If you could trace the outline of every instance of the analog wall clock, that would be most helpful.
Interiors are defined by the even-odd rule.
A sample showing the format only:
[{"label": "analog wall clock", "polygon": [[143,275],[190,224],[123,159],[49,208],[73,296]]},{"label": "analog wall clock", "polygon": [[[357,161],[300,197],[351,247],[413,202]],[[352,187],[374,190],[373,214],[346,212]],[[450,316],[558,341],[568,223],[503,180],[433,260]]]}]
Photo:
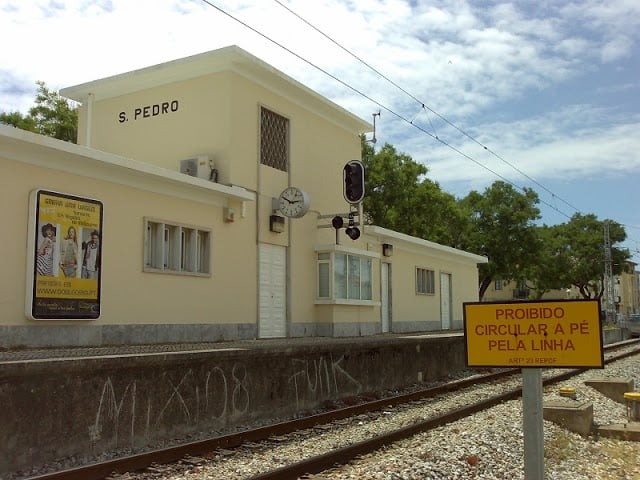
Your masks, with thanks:
[{"label": "analog wall clock", "polygon": [[278,203],[279,211],[287,217],[298,218],[302,217],[308,210],[310,206],[309,197],[307,193],[300,189],[292,186],[285,189],[279,196]]}]

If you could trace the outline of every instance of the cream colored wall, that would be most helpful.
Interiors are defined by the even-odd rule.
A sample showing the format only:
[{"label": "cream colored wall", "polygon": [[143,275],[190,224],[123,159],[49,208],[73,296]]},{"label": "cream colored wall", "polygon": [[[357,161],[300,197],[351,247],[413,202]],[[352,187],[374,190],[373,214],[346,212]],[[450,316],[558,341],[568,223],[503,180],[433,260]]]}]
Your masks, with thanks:
[{"label": "cream colored wall", "polygon": [[[313,246],[324,243],[335,243],[335,234],[333,229],[319,229],[317,225],[330,223],[330,219],[318,220],[318,216],[347,212],[348,206],[342,195],[342,169],[349,160],[360,157],[360,147],[359,138],[308,114],[299,116],[292,128],[292,150],[291,184],[300,187],[310,195],[311,210],[303,218],[287,220],[291,227],[291,261],[290,266],[292,278],[296,279],[291,286],[291,317],[293,321],[304,322],[316,321],[317,310],[314,305],[316,297],[317,279],[316,265],[317,256]],[[350,315],[339,315],[336,310],[334,321],[352,321]],[[358,243],[347,238],[342,230],[342,242],[350,246],[357,247]],[[365,319],[360,315],[360,321],[372,321],[371,317]],[[352,312],[360,307],[351,307],[347,312]]]},{"label": "cream colored wall", "polygon": [[620,281],[619,290],[621,299],[618,310],[621,313],[627,315],[633,313],[638,313],[639,308],[638,301],[638,280],[637,273],[635,270],[635,264],[629,261],[630,272],[622,272],[619,277]]},{"label": "cream colored wall", "polygon": [[[331,321],[335,323],[380,322],[380,306],[334,306],[329,309],[315,305],[317,281],[315,245],[336,243],[333,229],[318,229],[318,224],[329,224],[331,219],[319,220],[317,216],[348,212],[349,208],[342,195],[342,169],[349,160],[360,159],[361,147],[358,134],[339,125],[335,118],[327,118],[291,99],[285,88],[278,93],[234,72],[222,72],[115,98],[93,104],[92,146],[173,170],[178,170],[178,160],[205,153],[212,156],[219,171],[219,181],[241,186],[257,193],[256,204],[252,204],[242,222],[255,225],[246,229],[245,246],[255,256],[256,242],[288,246],[288,305],[289,321],[295,323]],[[393,321],[440,321],[439,272],[453,275],[453,319],[462,319],[462,301],[477,299],[477,271],[475,263],[467,265],[442,255],[425,260],[426,249],[418,248],[403,250],[397,248],[393,260]],[[259,164],[260,110],[263,106],[289,119],[290,135],[289,141],[290,161],[289,172],[284,172]],[[286,219],[285,233],[277,234],[269,231],[269,217],[272,213],[272,201],[288,184],[300,187],[310,195],[311,209],[302,219]],[[415,296],[415,266],[433,269],[436,273],[436,296]],[[177,111],[153,116],[135,118],[135,109],[177,101]],[[380,250],[380,242],[361,239],[354,243],[341,231],[341,243],[350,248]],[[251,305],[257,303],[255,258],[251,258],[253,271],[235,269],[234,273],[243,272],[245,281],[252,287]],[[380,261],[374,260],[373,284],[374,302],[380,302]],[[228,241],[234,250],[241,246],[235,238]],[[237,219],[241,208],[238,203],[235,207]],[[121,111],[128,120],[122,121]]]},{"label": "cream colored wall", "polygon": [[[503,289],[495,290],[495,282],[492,283],[484,294],[483,301],[490,302],[504,302],[518,300],[528,300],[526,299],[514,299],[513,292],[518,287],[518,283],[514,281],[509,282],[503,282]],[[566,289],[554,289],[546,293],[542,296],[542,300],[560,300],[577,299],[582,298],[577,288],[571,287],[568,294]]]},{"label": "cream colored wall", "polygon": [[[153,88],[131,94],[94,102],[92,107],[91,138],[90,147],[113,153],[179,172],[179,161],[201,154],[211,155],[219,172],[218,182],[231,183],[232,169],[240,164],[234,153],[238,146],[232,146],[230,84],[233,80],[230,73],[219,73],[208,76]],[[178,101],[178,110],[153,116],[153,106],[164,104]],[[86,120],[87,105],[83,105],[79,133],[79,143],[85,144]],[[136,110],[145,108],[150,107],[150,116],[145,118],[143,113],[136,115]]]},{"label": "cream colored wall", "polygon": [[[314,305],[316,292],[316,255],[314,249],[321,234],[318,229],[317,215],[348,211],[347,205],[342,196],[342,169],[349,160],[360,157],[360,141],[357,135],[291,101],[240,76],[236,76],[232,84],[233,109],[231,134],[234,158],[252,159],[234,167],[233,183],[245,186],[252,180],[252,169],[257,170],[258,210],[258,242],[270,243],[289,247],[289,317],[291,322],[304,323],[319,321],[320,314]],[[289,145],[290,163],[288,173],[259,164],[259,118],[261,106],[289,119]],[[269,217],[272,213],[272,198],[276,197],[290,184],[306,191],[310,197],[310,210],[304,217],[297,219],[286,219],[285,233],[276,234],[269,231]]]},{"label": "cream colored wall", "polygon": [[[348,207],[342,196],[342,167],[350,160],[360,158],[360,143],[358,135],[349,131],[272,91],[233,72],[223,72],[94,103],[91,146],[174,170],[178,170],[178,160],[203,153],[211,155],[219,171],[219,182],[242,186],[257,193],[257,214],[247,214],[246,222],[257,222],[257,232],[248,235],[254,242],[289,246],[289,279],[296,279],[289,284],[289,317],[292,322],[314,322],[317,312],[314,307],[316,284],[316,259],[313,247],[317,242],[317,214],[344,212]],[[260,111],[261,105],[289,119],[290,123],[290,167],[288,173],[259,165]],[[302,219],[287,219],[285,233],[277,234],[269,231],[269,217],[272,213],[272,201],[288,184],[297,186],[310,193],[311,209]],[[178,101],[178,111],[145,118],[135,114],[135,108]],[[121,111],[128,120],[122,122]]]},{"label": "cream colored wall", "polygon": [[[13,325],[48,323],[26,320],[25,313],[26,254],[29,192],[39,188],[98,199],[104,203],[102,281],[102,317],[98,320],[79,323],[103,324],[172,323],[254,323],[256,318],[256,251],[254,231],[255,205],[247,201],[247,219],[237,218],[233,224],[223,223],[221,208],[88,178],[0,158],[0,177],[13,179],[4,185],[2,205],[3,231],[7,232],[3,257],[3,271],[8,274],[0,276],[0,325]],[[212,276],[205,278],[143,272],[143,220],[145,216],[178,223],[184,223],[211,229]]]},{"label": "cream colored wall", "polygon": [[[392,279],[393,283],[392,302],[392,318],[394,323],[406,321],[421,321],[440,322],[440,273],[446,273],[451,274],[452,282],[452,320],[463,320],[463,302],[477,301],[478,297],[477,289],[478,275],[476,264],[471,262],[467,263],[454,259],[446,253],[430,252],[426,249],[422,251],[410,247],[406,249],[394,242],[394,249],[393,256],[385,259],[390,261],[392,265]],[[416,285],[415,272],[417,267],[434,271],[435,287],[435,295],[417,295],[415,291]]]},{"label": "cream colored wall", "polygon": [[487,288],[483,297],[483,301],[491,301],[495,302],[506,301],[513,301],[513,291],[518,285],[514,282],[503,282],[502,289],[496,290],[495,287],[495,282],[491,282],[493,283]]},{"label": "cream colored wall", "polygon": [[[300,186],[309,192],[316,209],[343,205],[341,175],[343,165],[350,160],[360,158],[360,143],[357,134],[347,130],[276,93],[233,72],[223,72],[92,103],[91,147],[177,171],[180,160],[202,154],[211,155],[219,172],[219,182],[237,185],[272,196],[276,195],[287,185],[286,178],[264,179],[258,184],[260,107],[264,106],[290,120],[290,172],[291,183]],[[152,116],[153,106],[178,101],[178,111]],[[85,143],[87,105],[82,105],[79,143]],[[146,119],[141,113],[136,120],[135,110],[150,107],[150,116]]]}]

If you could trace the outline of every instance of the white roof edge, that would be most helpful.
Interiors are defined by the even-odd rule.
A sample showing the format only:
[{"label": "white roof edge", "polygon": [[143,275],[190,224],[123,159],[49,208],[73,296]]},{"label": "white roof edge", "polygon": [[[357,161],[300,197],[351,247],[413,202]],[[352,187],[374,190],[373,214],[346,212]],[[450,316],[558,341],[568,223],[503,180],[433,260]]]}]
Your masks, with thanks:
[{"label": "white roof edge", "polygon": [[[0,125],[0,155],[14,161],[36,165],[98,179],[105,179],[101,175],[108,171],[118,171],[126,174],[134,180],[144,178],[145,182],[152,181],[175,184],[178,188],[184,188],[210,195],[213,193],[225,198],[240,201],[255,201],[255,193],[238,186],[229,186],[190,176],[177,172],[113,154],[19,129],[11,126]],[[17,155],[10,147],[31,145],[39,151],[40,155],[29,154],[25,155]],[[49,155],[58,153],[63,155],[58,162],[52,164]],[[79,162],[80,157],[85,161]]]},{"label": "white roof edge", "polygon": [[167,76],[166,80],[156,83],[159,85],[173,82],[177,79],[186,79],[196,77],[208,72],[220,71],[225,65],[229,66],[234,55],[239,57],[244,53],[249,54],[237,46],[233,45],[215,50],[192,55],[102,78],[63,88],[59,91],[60,95],[82,103],[86,101],[89,94],[100,92],[96,99],[109,98],[139,90],[138,81],[155,76],[164,70],[175,70],[174,76]]},{"label": "white roof edge", "polygon": [[110,98],[135,92],[153,86],[158,86],[189,79],[217,72],[228,70],[243,75],[248,75],[241,67],[255,68],[268,72],[301,91],[315,100],[339,112],[357,125],[361,133],[371,132],[372,124],[360,118],[339,105],[323,96],[257,57],[236,45],[226,47],[181,58],[123,73],[64,88],[59,91],[59,95],[84,104],[92,93],[95,100]]},{"label": "white roof edge", "polygon": [[463,257],[476,262],[477,263],[488,263],[488,258],[487,257],[468,252],[419,238],[374,225],[364,225],[365,233],[377,235],[383,239],[397,240],[412,244],[429,248],[456,256]]}]

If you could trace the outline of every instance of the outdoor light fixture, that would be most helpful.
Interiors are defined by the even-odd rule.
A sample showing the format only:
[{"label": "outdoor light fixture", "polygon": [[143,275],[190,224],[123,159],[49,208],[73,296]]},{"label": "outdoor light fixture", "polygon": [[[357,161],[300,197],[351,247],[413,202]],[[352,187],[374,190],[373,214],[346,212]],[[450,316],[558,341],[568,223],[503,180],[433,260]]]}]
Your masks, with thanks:
[{"label": "outdoor light fixture", "polygon": [[383,256],[386,257],[391,257],[393,254],[393,245],[385,243],[383,245],[382,243],[382,248]]},{"label": "outdoor light fixture", "polygon": [[272,215],[269,217],[270,225],[270,231],[276,233],[283,233],[285,229],[285,218],[281,216],[277,215]]}]

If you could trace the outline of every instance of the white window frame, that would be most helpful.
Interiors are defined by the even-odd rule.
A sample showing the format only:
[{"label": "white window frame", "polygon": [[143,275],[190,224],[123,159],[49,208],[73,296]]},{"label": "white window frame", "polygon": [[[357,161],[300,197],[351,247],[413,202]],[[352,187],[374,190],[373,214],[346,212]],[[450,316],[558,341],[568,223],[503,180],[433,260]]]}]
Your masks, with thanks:
[{"label": "white window frame", "polygon": [[[317,274],[316,303],[336,303],[343,304],[376,305],[373,301],[373,257],[377,255],[363,255],[358,252],[317,250]],[[346,276],[344,280],[345,289],[339,289],[336,276],[336,259],[338,255],[342,256],[346,270]],[[357,273],[353,271],[357,261],[358,266]],[[328,275],[321,275],[321,271],[326,274],[328,268]],[[329,283],[324,285],[323,281]],[[357,277],[352,276],[354,273]]]},{"label": "white window frame", "polygon": [[144,217],[144,242],[143,271],[151,273],[162,273],[206,277],[211,277],[211,229]]},{"label": "white window frame", "polygon": [[434,270],[422,267],[415,267],[415,287],[416,295],[435,295],[435,272]]},{"label": "white window frame", "polygon": [[[317,285],[316,298],[321,299],[328,299],[332,298],[333,285],[332,264],[332,258],[330,252],[319,252],[317,255]],[[326,273],[326,285],[324,285],[323,279],[325,276]]]}]

